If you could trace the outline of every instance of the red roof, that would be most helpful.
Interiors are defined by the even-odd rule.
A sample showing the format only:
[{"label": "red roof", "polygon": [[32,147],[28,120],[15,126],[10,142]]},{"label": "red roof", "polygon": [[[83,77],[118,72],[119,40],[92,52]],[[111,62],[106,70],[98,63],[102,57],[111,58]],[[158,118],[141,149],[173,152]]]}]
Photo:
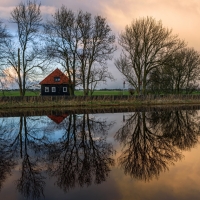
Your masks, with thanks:
[{"label": "red roof", "polygon": [[[57,68],[56,70],[55,70],[50,74],[43,80],[38,84],[42,84],[40,85],[44,84],[68,84],[69,82],[69,78],[62,72]],[[59,78],[60,79],[59,81],[55,81],[55,78]]]}]

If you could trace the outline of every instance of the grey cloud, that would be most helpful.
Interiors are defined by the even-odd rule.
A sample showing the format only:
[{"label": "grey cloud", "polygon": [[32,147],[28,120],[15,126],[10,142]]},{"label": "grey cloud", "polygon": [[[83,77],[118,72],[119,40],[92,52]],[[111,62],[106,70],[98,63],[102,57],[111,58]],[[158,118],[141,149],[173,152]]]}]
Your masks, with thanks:
[{"label": "grey cloud", "polygon": [[[181,39],[185,39],[189,46],[194,48],[200,51],[200,42],[199,38],[200,28],[200,1],[198,0],[133,0],[67,0],[41,0],[42,7],[42,12],[45,17],[45,19],[55,12],[55,10],[59,8],[64,5],[75,12],[79,10],[87,11],[95,15],[99,14],[106,18],[116,36],[123,30],[125,26],[130,24],[133,19],[142,17],[151,16],[157,19],[162,21],[164,26],[168,28],[172,28],[174,34],[178,34]],[[13,0],[9,0],[5,1],[1,0],[0,9],[0,19],[4,18],[8,19],[11,11],[20,1]],[[116,78],[121,88],[121,77],[119,74],[112,61],[112,68],[109,69],[112,73],[116,74]],[[115,54],[114,58],[117,58],[119,56],[120,50],[118,50]]]}]

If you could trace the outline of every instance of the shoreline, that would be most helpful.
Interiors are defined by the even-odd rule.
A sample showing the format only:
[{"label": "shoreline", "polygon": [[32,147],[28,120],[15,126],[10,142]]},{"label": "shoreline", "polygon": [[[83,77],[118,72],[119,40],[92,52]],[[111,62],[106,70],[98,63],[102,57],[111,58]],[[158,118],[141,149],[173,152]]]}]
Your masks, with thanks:
[{"label": "shoreline", "polygon": [[146,106],[136,106],[124,107],[120,106],[116,107],[109,107],[87,108],[89,107],[66,108],[67,107],[61,108],[42,108],[32,109],[34,108],[24,109],[12,109],[0,110],[0,117],[6,117],[33,116],[54,115],[58,116],[63,114],[67,115],[74,114],[96,114],[117,113],[121,113],[142,112],[162,112],[164,111],[171,112],[183,110],[200,110],[200,104],[197,105],[193,104],[188,105],[188,104],[180,104],[178,105],[166,105]]},{"label": "shoreline", "polygon": [[28,102],[24,101],[16,102],[0,102],[0,113],[19,112],[35,110],[68,110],[66,111],[75,110],[97,110],[108,109],[106,110],[113,109],[125,109],[134,110],[140,108],[152,108],[161,107],[163,108],[168,107],[166,108],[173,107],[187,107],[196,106],[200,108],[200,100],[194,99],[181,100],[179,99],[155,99],[153,100],[125,100],[121,101],[117,100],[111,101],[100,101],[96,100],[90,101],[76,101],[72,100],[66,101],[57,101],[59,102],[54,101],[34,102]]}]

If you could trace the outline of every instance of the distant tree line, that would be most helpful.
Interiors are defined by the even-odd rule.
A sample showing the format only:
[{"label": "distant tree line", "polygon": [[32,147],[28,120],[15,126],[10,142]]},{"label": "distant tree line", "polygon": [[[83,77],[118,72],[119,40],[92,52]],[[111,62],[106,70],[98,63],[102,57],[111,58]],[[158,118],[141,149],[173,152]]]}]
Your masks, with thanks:
[{"label": "distant tree line", "polygon": [[[22,2],[11,11],[10,22],[15,24],[15,33],[12,35],[0,21],[0,53],[1,69],[0,76],[2,77],[0,83],[2,89],[6,87],[7,82],[13,80],[18,84],[21,96],[25,95],[26,91],[39,77],[43,78],[45,74],[52,70],[51,66],[59,65],[68,76],[70,84],[70,95],[74,95],[74,92],[77,86],[83,88],[84,95],[92,94],[98,84],[103,82],[104,83],[109,79],[114,81],[114,75],[108,70],[107,61],[112,59],[113,55],[117,48],[115,41],[115,36],[105,18],[99,15],[93,16],[89,13],[81,10],[77,12],[72,11],[63,5],[62,7],[57,9],[50,19],[43,21],[41,10],[41,4],[33,0],[29,0],[24,3]],[[157,21],[151,17],[147,17],[133,20],[132,24],[126,27],[119,36],[118,41],[122,49],[120,57],[115,60],[115,65],[131,88],[138,94],[157,93],[190,93],[198,87],[199,74],[200,68],[200,54],[195,49],[187,47],[186,42],[179,39],[177,35],[173,35],[171,30],[162,26],[162,21]],[[6,75],[10,79],[3,79]]]}]

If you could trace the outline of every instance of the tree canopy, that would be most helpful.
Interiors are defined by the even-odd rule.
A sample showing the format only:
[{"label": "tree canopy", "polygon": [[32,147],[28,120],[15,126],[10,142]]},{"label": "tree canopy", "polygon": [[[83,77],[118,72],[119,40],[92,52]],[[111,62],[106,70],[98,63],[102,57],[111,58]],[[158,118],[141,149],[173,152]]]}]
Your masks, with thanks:
[{"label": "tree canopy", "polygon": [[116,50],[115,37],[112,33],[111,29],[106,20],[106,19],[98,15],[93,17],[90,13],[86,12],[80,11],[76,13],[68,9],[64,6],[57,10],[53,16],[53,19],[49,20],[44,26],[45,33],[46,35],[45,39],[49,55],[53,57],[57,62],[63,66],[67,73],[72,84],[70,92],[73,96],[74,92],[75,86],[79,85],[83,86],[84,94],[88,96],[90,88],[92,91],[99,82],[105,82],[107,78],[113,79],[112,73],[108,72],[108,67],[106,64],[107,60],[111,60],[113,52]]},{"label": "tree canopy", "polygon": [[146,94],[147,89],[150,82],[150,73],[154,70],[158,68],[170,60],[176,52],[185,47],[185,42],[180,40],[177,35],[173,35],[171,29],[164,28],[161,21],[157,21],[151,17],[142,18],[134,20],[130,26],[126,26],[125,30],[119,36],[119,43],[122,48],[122,52],[120,58],[115,60],[115,64],[117,68],[123,75],[126,79],[130,85],[134,87],[138,93]]}]

